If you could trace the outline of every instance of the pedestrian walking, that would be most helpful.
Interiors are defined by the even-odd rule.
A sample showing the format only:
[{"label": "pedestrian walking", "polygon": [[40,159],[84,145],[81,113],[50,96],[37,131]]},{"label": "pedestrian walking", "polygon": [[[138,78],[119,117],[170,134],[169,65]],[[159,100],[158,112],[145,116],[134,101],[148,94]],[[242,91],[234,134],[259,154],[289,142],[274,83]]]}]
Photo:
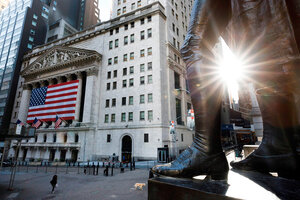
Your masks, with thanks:
[{"label": "pedestrian walking", "polygon": [[54,193],[54,190],[57,185],[57,175],[54,175],[51,181],[50,182],[52,186],[52,193]]}]

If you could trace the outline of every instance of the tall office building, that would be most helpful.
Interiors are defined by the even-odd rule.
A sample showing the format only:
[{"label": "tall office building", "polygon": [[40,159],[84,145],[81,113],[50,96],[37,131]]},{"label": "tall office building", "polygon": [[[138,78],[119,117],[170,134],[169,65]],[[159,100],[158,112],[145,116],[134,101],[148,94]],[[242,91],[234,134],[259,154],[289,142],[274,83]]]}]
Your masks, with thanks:
[{"label": "tall office building", "polygon": [[[185,79],[186,71],[184,63],[180,55],[179,49],[185,37],[192,5],[192,0],[153,1],[143,1],[123,0],[114,2],[112,19],[66,37],[51,42],[36,48],[24,56],[21,75],[18,85],[24,85],[16,92],[21,94],[15,101],[15,105],[13,122],[18,118],[22,121],[31,124],[35,117],[43,122],[42,126],[37,129],[36,137],[26,141],[22,141],[19,158],[25,160],[66,161],[64,160],[80,161],[95,160],[107,158],[115,153],[123,161],[130,161],[133,156],[137,160],[158,159],[165,162],[168,154],[174,155],[179,153],[192,143],[193,133],[187,125],[188,112],[191,108],[191,101]],[[56,115],[65,121],[59,128],[55,128]],[[36,99],[37,94],[42,94],[42,101]],[[175,126],[175,130],[170,129],[170,122]]]},{"label": "tall office building", "polygon": [[16,89],[18,81],[22,58],[25,52],[32,49],[33,47],[44,43],[47,29],[46,28],[46,21],[47,11],[41,2],[37,0],[36,1],[30,0],[11,0],[7,6],[2,10],[0,12],[0,134],[7,133],[10,121]]}]

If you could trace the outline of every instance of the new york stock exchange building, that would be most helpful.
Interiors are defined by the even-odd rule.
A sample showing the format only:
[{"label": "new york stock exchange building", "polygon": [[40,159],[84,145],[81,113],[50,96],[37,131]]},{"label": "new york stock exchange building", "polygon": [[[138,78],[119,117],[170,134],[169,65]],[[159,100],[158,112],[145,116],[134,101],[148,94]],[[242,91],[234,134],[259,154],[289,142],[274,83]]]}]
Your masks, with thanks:
[{"label": "new york stock exchange building", "polygon": [[[191,109],[191,100],[186,88],[184,63],[180,58],[179,50],[173,44],[168,34],[169,30],[164,8],[157,2],[150,5],[77,33],[36,48],[24,56],[11,122],[15,123],[17,119],[27,123],[26,126],[31,126],[36,119],[43,123],[36,130],[36,137],[26,140],[22,140],[20,151],[18,155],[19,160],[40,161],[93,161],[105,159],[114,154],[118,156],[120,161],[129,161],[133,156],[136,160],[164,160],[166,152],[158,151],[162,148],[168,149],[169,154],[177,154],[192,143],[193,133],[187,125],[188,110]],[[170,121],[175,121],[175,137],[170,132]],[[55,128],[56,116],[63,120],[60,126]],[[9,156],[13,156],[15,148],[11,148]],[[17,144],[12,142],[12,147]]]}]

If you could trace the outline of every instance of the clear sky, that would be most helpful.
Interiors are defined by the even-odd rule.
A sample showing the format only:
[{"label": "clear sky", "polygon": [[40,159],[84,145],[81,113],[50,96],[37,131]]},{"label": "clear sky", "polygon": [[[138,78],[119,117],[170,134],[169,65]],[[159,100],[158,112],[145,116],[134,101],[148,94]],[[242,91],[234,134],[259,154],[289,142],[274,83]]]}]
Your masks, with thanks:
[{"label": "clear sky", "polygon": [[99,0],[100,17],[100,18],[102,22],[105,21],[109,20],[110,19],[110,15],[112,6],[112,0]]}]

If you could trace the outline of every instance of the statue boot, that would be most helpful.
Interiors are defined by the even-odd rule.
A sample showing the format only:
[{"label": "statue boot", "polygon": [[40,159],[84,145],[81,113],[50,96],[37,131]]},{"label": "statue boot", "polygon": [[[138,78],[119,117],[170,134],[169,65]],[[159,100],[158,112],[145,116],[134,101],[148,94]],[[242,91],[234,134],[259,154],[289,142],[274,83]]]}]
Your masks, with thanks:
[{"label": "statue boot", "polygon": [[230,164],[234,169],[254,171],[257,171],[265,173],[272,172],[277,172],[279,176],[300,179],[299,172],[300,171],[299,164],[299,159],[296,152],[296,147],[297,143],[294,136],[297,135],[298,124],[296,106],[292,94],[276,92],[271,93],[263,89],[259,90],[258,99],[259,104],[263,120],[263,138],[259,148],[252,153],[244,160],[237,162],[231,162]]},{"label": "statue boot", "polygon": [[[209,73],[209,69],[198,68],[206,65],[196,62],[187,69],[187,75],[189,82],[189,87],[195,115],[195,135],[193,144],[177,157],[177,159],[167,164],[154,166],[151,171],[155,174],[176,177],[191,178],[198,175],[209,175],[211,179],[218,180],[226,179],[229,169],[226,157],[222,149],[220,130],[221,120],[222,88],[221,84],[217,84],[207,80],[212,80],[213,73]],[[209,86],[201,83],[211,83]]]}]

